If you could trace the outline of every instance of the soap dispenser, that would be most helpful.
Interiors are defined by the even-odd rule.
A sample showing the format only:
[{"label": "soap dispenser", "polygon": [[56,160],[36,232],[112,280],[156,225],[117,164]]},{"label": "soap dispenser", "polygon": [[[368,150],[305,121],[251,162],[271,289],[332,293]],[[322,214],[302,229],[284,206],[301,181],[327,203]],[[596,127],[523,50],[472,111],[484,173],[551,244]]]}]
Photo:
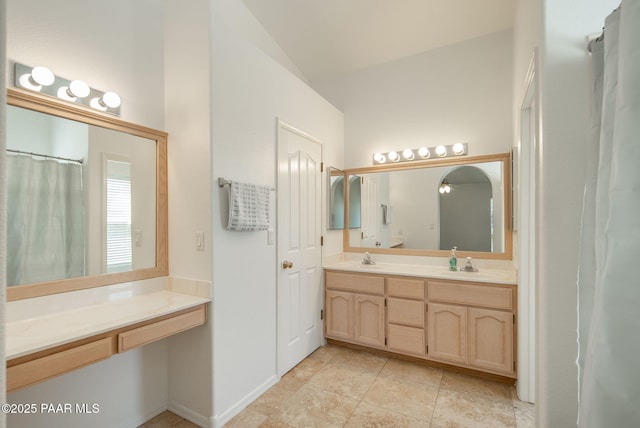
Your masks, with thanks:
[{"label": "soap dispenser", "polygon": [[454,246],[451,251],[451,253],[449,261],[449,270],[452,271],[457,271],[457,260],[455,252],[456,252],[457,247],[455,246]]}]

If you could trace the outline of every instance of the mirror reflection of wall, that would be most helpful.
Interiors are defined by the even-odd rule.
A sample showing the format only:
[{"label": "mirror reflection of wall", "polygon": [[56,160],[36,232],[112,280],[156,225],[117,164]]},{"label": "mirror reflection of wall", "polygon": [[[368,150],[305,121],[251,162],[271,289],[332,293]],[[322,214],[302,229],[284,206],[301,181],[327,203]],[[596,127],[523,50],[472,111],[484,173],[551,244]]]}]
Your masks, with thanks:
[{"label": "mirror reflection of wall", "polygon": [[[113,249],[113,244],[108,238],[106,205],[107,173],[101,155],[108,153],[129,159],[130,165],[130,193],[131,197],[128,232],[134,238],[129,240],[130,264],[120,266],[120,271],[156,266],[155,242],[156,238],[155,215],[156,174],[155,170],[156,146],[155,141],[14,106],[7,106],[7,135],[9,190],[8,195],[8,255],[7,277],[9,285],[27,284],[106,273],[108,247]],[[34,153],[38,155],[18,154],[14,151]],[[73,159],[77,162],[57,158]]]}]

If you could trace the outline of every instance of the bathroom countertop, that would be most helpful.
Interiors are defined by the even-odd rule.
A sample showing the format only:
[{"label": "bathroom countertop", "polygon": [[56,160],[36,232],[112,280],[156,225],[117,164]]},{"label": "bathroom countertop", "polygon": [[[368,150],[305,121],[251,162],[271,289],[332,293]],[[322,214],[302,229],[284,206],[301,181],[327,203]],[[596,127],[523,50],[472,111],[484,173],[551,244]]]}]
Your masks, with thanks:
[{"label": "bathroom countertop", "polygon": [[338,270],[363,273],[396,275],[429,278],[498,284],[517,285],[517,271],[514,269],[490,269],[482,268],[477,272],[449,271],[447,267],[432,265],[425,265],[398,263],[382,263],[378,262],[372,265],[367,265],[358,260],[335,260],[324,262],[323,269]]},{"label": "bathroom countertop", "polygon": [[6,359],[9,360],[53,347],[145,321],[210,302],[210,298],[189,295],[166,290],[131,296],[83,307],[15,321],[6,323]]}]

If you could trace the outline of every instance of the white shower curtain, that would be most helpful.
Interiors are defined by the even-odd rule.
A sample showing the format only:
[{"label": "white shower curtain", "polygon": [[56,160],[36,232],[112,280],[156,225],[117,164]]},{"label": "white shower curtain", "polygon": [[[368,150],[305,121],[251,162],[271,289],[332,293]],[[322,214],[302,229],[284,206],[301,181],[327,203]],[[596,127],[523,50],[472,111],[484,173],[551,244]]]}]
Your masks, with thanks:
[{"label": "white shower curtain", "polygon": [[47,281],[85,275],[84,214],[82,184],[82,168],[79,164],[37,159],[21,155],[8,155],[7,160],[7,285],[14,285]]},{"label": "white shower curtain", "polygon": [[581,252],[578,282],[578,295],[579,384],[580,390],[579,427],[640,427],[640,1],[623,1],[621,7],[605,19],[604,41],[597,41],[593,48],[594,101],[592,111],[592,124],[582,223]]}]

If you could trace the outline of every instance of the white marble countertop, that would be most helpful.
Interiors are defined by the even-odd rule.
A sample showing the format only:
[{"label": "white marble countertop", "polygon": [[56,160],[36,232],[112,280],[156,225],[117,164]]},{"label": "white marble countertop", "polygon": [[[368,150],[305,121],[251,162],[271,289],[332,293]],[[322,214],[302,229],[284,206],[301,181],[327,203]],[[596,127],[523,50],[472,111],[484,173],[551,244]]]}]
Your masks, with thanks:
[{"label": "white marble countertop", "polygon": [[39,316],[11,321],[6,324],[6,359],[8,360],[95,335],[175,312],[209,302],[210,298],[202,297],[165,290],[161,290],[143,294],[136,295],[89,305],[83,307],[54,312]]},{"label": "white marble countertop", "polygon": [[323,264],[323,269],[338,270],[364,273],[397,275],[452,280],[517,285],[517,271],[513,268],[495,268],[481,267],[478,272],[449,271],[447,265],[423,264],[397,263],[391,262],[376,262],[376,264],[370,265],[362,264],[361,260],[343,260],[345,259],[326,259]]}]

